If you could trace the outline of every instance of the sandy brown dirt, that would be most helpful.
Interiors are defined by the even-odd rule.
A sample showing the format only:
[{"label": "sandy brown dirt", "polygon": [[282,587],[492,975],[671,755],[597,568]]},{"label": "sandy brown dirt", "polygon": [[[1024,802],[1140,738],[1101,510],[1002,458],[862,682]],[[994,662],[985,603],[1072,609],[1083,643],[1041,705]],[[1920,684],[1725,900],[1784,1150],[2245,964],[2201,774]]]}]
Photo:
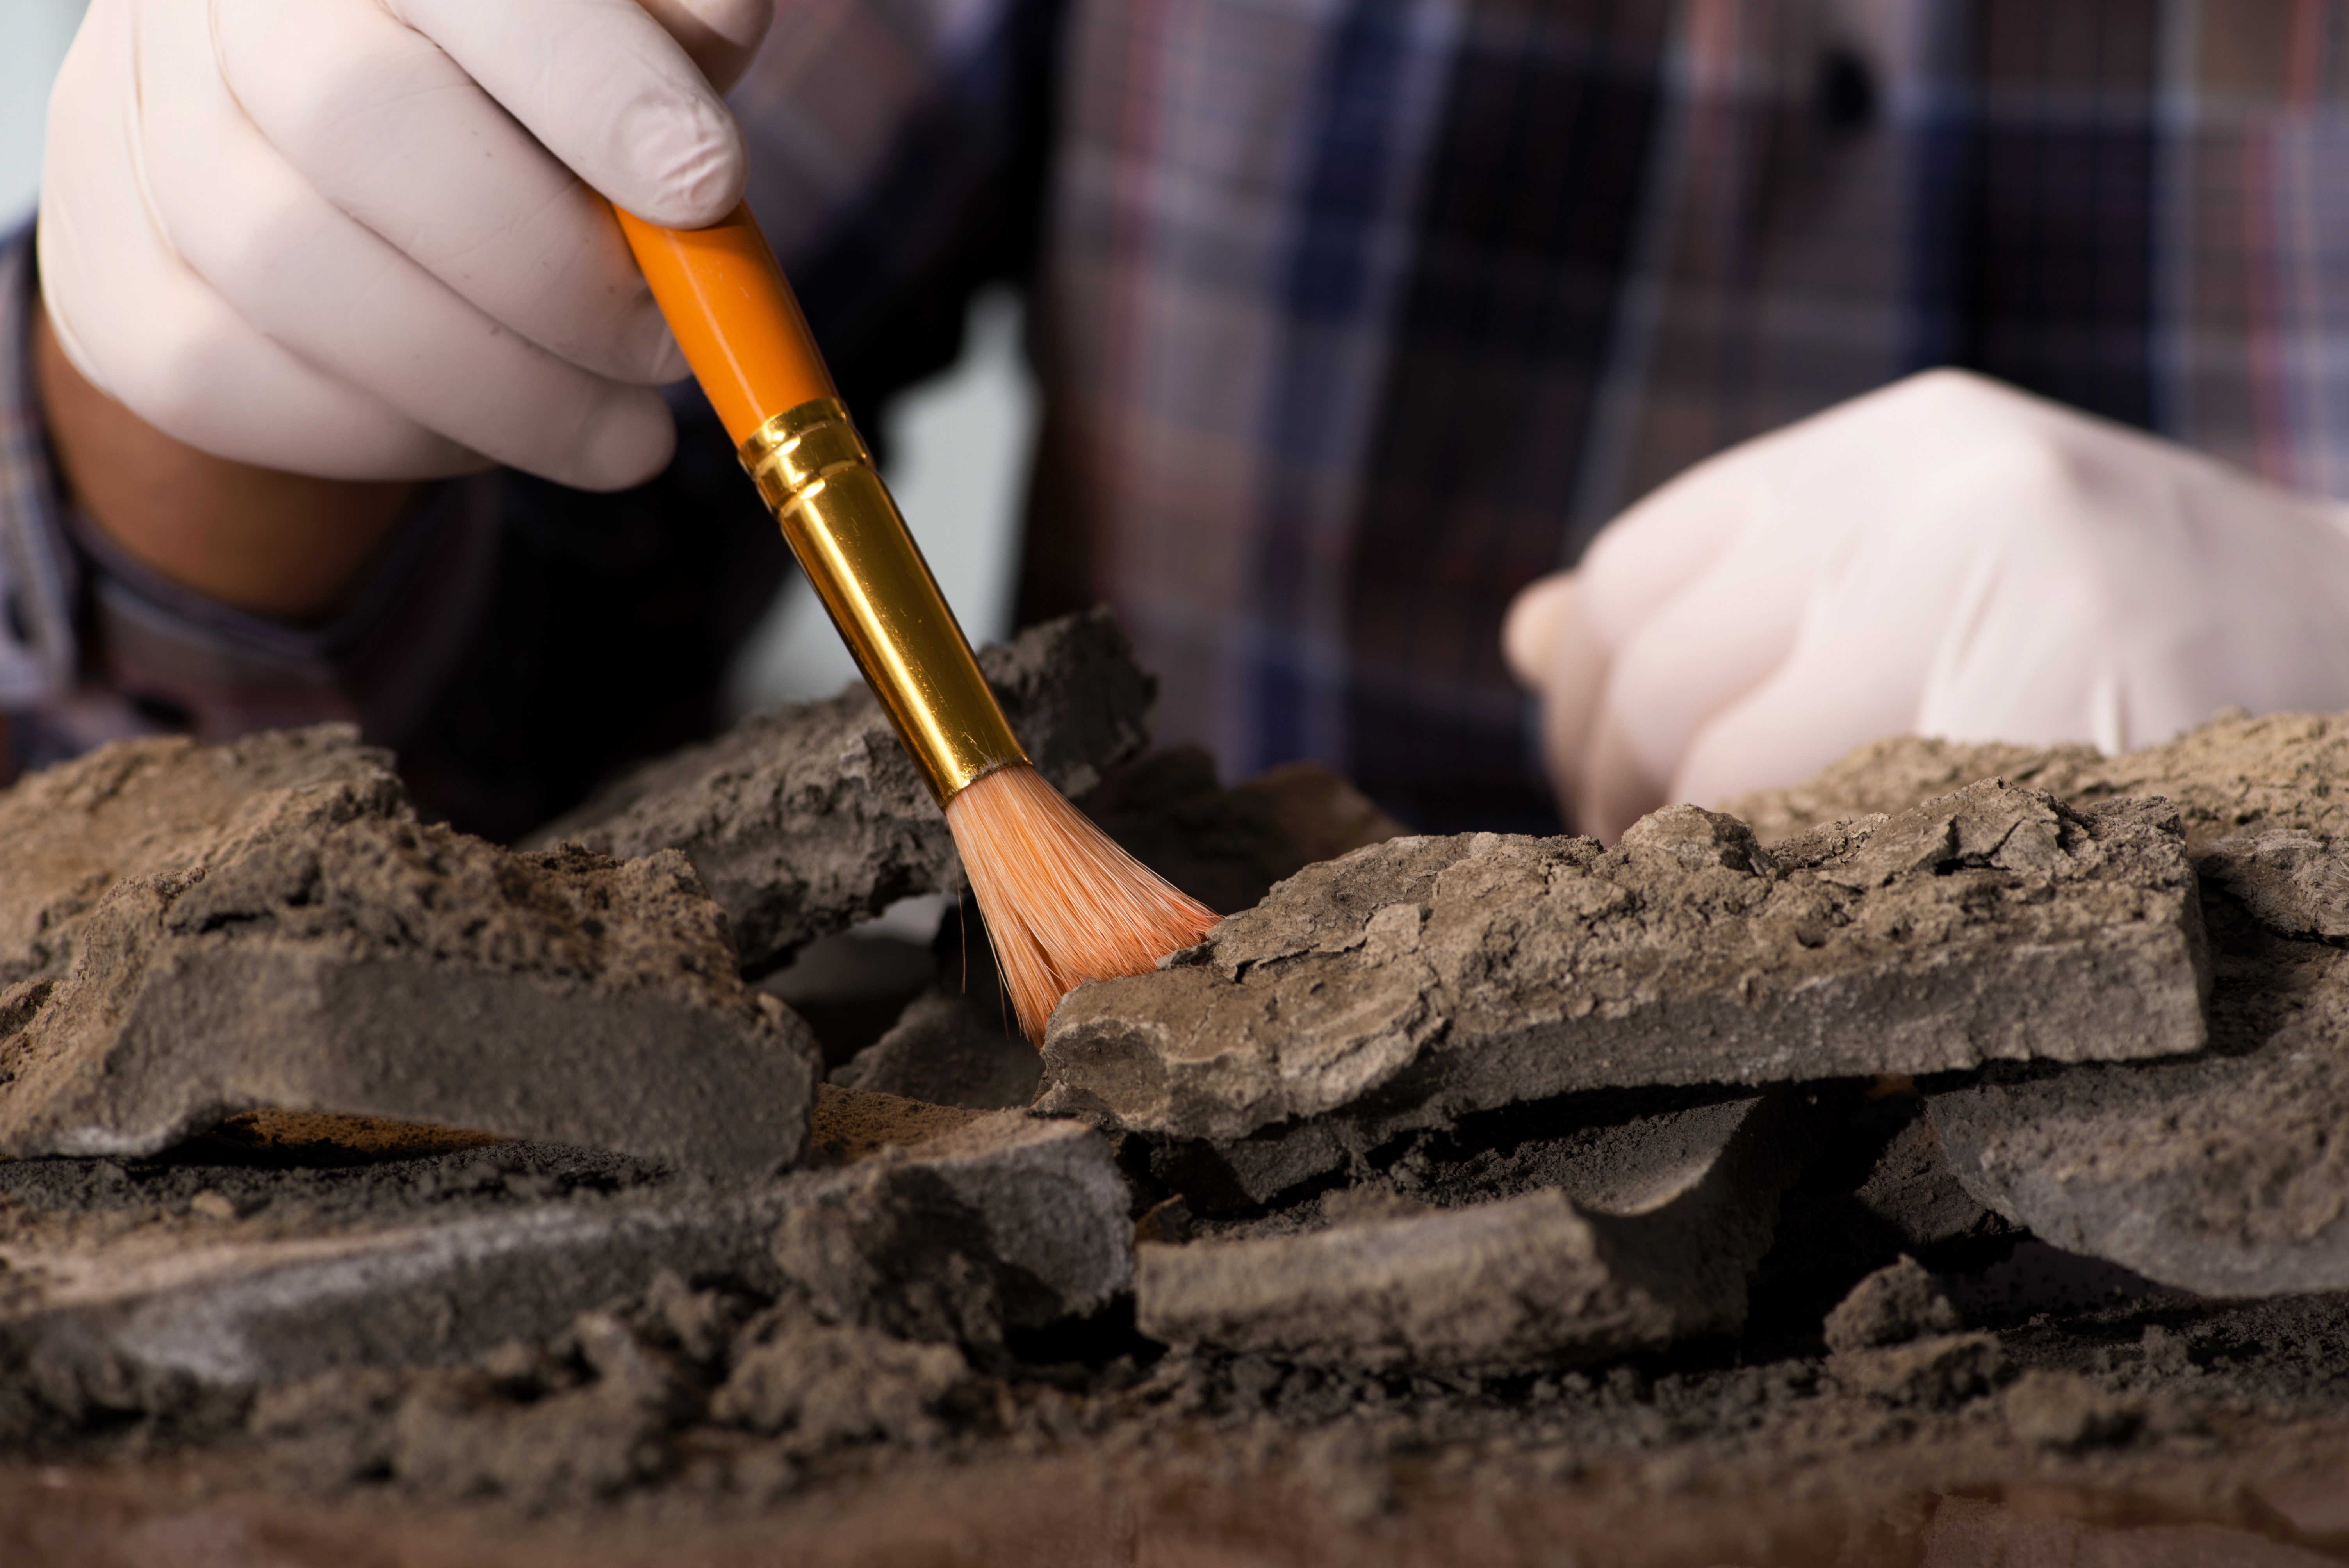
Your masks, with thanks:
[{"label": "sandy brown dirt", "polygon": [[1782,1568],[1981,1568],[2025,1563],[2289,1568],[2349,1558],[2349,1431],[2285,1433],[2220,1479],[2205,1467],[2142,1470],[2117,1487],[2054,1467],[2028,1478],[1868,1497],[1777,1493],[1752,1497],[1587,1483],[1501,1490],[1420,1469],[1396,1489],[1390,1510],[1364,1518],[1360,1498],[1308,1467],[1220,1477],[1197,1463],[1151,1465],[1085,1456],[996,1462],[839,1488],[743,1522],[684,1524],[598,1517],[520,1525],[494,1510],[301,1505],[265,1496],[230,1467],[205,1465],[118,1473],[55,1470],[0,1470],[0,1560],[75,1568],[194,1568],[229,1563],[278,1568],[834,1568],[959,1563],[972,1568],[1269,1563],[1373,1568],[1451,1564]]}]

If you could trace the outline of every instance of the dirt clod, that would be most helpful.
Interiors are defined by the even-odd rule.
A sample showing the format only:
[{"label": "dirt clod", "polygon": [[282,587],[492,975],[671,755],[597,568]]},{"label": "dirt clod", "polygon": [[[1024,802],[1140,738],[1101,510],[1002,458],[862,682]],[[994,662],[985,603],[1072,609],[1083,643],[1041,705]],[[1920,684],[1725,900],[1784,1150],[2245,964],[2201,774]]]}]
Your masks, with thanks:
[{"label": "dirt clod", "polygon": [[1903,1256],[1899,1262],[1863,1279],[1826,1317],[1824,1335],[1830,1350],[1839,1353],[1907,1343],[1930,1334],[1950,1334],[1961,1327],[1957,1311],[1929,1274],[1912,1258]]}]

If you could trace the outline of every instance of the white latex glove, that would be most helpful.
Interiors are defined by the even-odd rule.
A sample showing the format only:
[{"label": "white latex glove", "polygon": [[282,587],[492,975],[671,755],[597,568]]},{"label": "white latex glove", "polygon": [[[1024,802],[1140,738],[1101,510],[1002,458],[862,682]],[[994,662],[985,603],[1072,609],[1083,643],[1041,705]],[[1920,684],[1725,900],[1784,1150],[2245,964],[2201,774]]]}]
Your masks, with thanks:
[{"label": "white latex glove", "polygon": [[91,0],[52,95],[37,233],[43,294],[64,350],[85,377],[160,429],[206,451],[259,465],[348,480],[423,478],[501,462],[590,490],[637,483],[666,463],[675,433],[656,386],[686,371],[612,218],[589,188],[649,220],[678,227],[710,222],[730,210],[744,187],[744,142],[712,84],[740,74],[768,27],[774,0]]},{"label": "white latex glove", "polygon": [[1579,570],[1535,583],[1513,604],[1504,637],[1512,669],[1543,698],[1545,753],[1570,819],[1609,841],[1640,814],[1672,800],[1714,805],[1748,791],[1795,784],[1872,738],[1907,732],[1965,741],[2092,742],[2109,753],[2164,740],[2232,704],[2256,712],[2349,708],[2349,513],[2339,504],[2287,492],[2195,452],[1964,373],[1937,370],[1904,381],[1707,459],[1624,513],[1595,540]]}]

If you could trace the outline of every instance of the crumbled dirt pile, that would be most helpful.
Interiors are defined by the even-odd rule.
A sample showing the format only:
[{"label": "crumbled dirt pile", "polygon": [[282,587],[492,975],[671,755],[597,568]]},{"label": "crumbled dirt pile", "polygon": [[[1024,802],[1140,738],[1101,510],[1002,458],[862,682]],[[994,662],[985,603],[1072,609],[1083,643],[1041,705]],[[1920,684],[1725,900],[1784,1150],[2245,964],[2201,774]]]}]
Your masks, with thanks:
[{"label": "crumbled dirt pile", "polygon": [[151,1161],[0,1161],[0,1367],[8,1373],[10,1435],[67,1434],[133,1414],[185,1432],[213,1432],[275,1389],[357,1365],[388,1374],[463,1362],[515,1342],[549,1342],[595,1304],[657,1291],[667,1275],[724,1281],[746,1301],[905,1338],[999,1347],[1006,1335],[1097,1311],[1131,1286],[1129,1194],[1101,1140],[1082,1128],[1000,1113],[986,1116],[827,1088],[815,1120],[817,1163],[773,1181],[722,1187],[643,1161],[555,1146],[491,1142],[436,1130],[357,1144],[329,1130],[320,1142],[241,1122]]},{"label": "crumbled dirt pile", "polygon": [[[1040,708],[1018,721],[1115,833],[1236,915],[1155,974],[1085,987],[1057,1014],[1041,1064],[1008,1040],[991,968],[953,913],[864,1037],[823,1039],[742,979],[902,892],[955,885],[933,811],[852,699],[814,706],[639,777],[544,851],[511,851],[413,821],[379,758],[322,731],[224,750],[118,748],[0,799],[38,847],[0,903],[13,982],[0,996],[0,1130],[39,1157],[0,1161],[0,1445],[38,1464],[183,1467],[281,1496],[634,1519],[690,1532],[915,1478],[1082,1457],[1222,1487],[1278,1471],[1340,1522],[1375,1527],[1446,1486],[1485,1497],[1858,1497],[2051,1480],[2230,1499],[2348,1445],[2349,1179],[2333,1130],[2349,1113],[2349,998],[2335,810],[2348,761],[2335,720],[2230,721],[2136,759],[1888,743],[1738,817],[1675,807],[1605,849],[1586,839],[1409,838],[1340,780],[1306,769],[1226,789],[1195,751],[1113,764],[1137,746],[1148,694],[1105,621],[1080,619],[988,666]],[[827,999],[809,945],[790,993],[818,1014]],[[2278,1551],[2315,1540],[2244,1503]]]},{"label": "crumbled dirt pile", "polygon": [[[1605,1357],[1578,1369],[1492,1371],[1201,1346],[1169,1350],[1113,1312],[1072,1324],[964,1339],[947,1314],[893,1329],[830,1315],[826,1304],[751,1270],[660,1270],[544,1325],[498,1338],[500,1303],[465,1299],[466,1340],[424,1362],[312,1370],[235,1399],[151,1401],[153,1387],[84,1380],[63,1407],[53,1377],[12,1357],[5,1412],[10,1449],[45,1461],[135,1465],[200,1454],[233,1482],[305,1498],[397,1500],[406,1508],[484,1501],[533,1515],[610,1508],[677,1528],[742,1519],[892,1475],[1076,1453],[1226,1484],[1250,1474],[1290,1472],[1345,1521],[1374,1522],[1430,1488],[1471,1485],[1502,1497],[1552,1489],[1604,1496],[1843,1491],[1860,1498],[2011,1477],[2126,1487],[2186,1466],[2213,1498],[2275,1477],[2287,1454],[2342,1451],[2349,1375],[2338,1354],[2349,1303],[2334,1295],[2226,1305],[2158,1290],[2116,1271],[2068,1305],[2044,1294],[1951,1330],[1942,1285],[1973,1279],[1895,1264],[1928,1282],[1925,1305],[1869,1278],[1834,1319],[1877,1326],[1829,1355],[1816,1315],[1806,1333],[1772,1326],[1785,1302],[1764,1298],[1745,1332]],[[117,1236],[167,1223],[210,1234],[270,1217],[290,1229],[307,1193],[344,1187],[320,1209],[390,1228],[425,1210],[514,1222],[583,1201],[615,1209],[670,1180],[654,1170],[512,1145],[321,1166],[268,1165],[264,1151],[217,1140],[153,1162],[16,1161],[9,1220],[112,1220]],[[1310,1202],[1341,1230],[1448,1162],[1417,1141]],[[85,1191],[68,1192],[73,1170],[99,1174]],[[216,1214],[259,1202],[243,1220]]]}]

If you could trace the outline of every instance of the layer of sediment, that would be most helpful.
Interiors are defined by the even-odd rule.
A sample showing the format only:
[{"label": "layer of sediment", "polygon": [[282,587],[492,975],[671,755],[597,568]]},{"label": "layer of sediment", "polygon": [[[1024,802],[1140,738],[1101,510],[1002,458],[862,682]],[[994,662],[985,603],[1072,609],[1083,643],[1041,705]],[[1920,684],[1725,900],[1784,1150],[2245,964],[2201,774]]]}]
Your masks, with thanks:
[{"label": "layer of sediment", "polygon": [[1226,1488],[1257,1472],[1295,1476],[1344,1523],[1412,1513],[1437,1470],[1491,1497],[1868,1491],[2058,1476],[2102,1486],[2232,1476],[2256,1454],[2349,1452],[2349,1377],[2329,1348],[2348,1326],[2349,1177],[2335,1130],[2349,1108],[2348,722],[2234,718],[2131,757],[1885,741],[1793,791],[1647,818],[1621,841],[1411,835],[1331,774],[1302,769],[1226,789],[1196,750],[1143,756],[1150,686],[1100,616],[1056,624],[984,660],[1042,768],[1133,849],[1233,916],[1157,973],[1082,987],[1056,1014],[1040,1059],[1012,1036],[983,946],[953,912],[935,944],[844,930],[903,895],[959,887],[945,828],[862,694],[773,715],[638,776],[521,851],[416,820],[387,758],[340,730],[110,747],[0,793],[0,1443],[27,1463],[218,1462],[278,1495],[737,1521],[897,1477],[1120,1452]]}]

